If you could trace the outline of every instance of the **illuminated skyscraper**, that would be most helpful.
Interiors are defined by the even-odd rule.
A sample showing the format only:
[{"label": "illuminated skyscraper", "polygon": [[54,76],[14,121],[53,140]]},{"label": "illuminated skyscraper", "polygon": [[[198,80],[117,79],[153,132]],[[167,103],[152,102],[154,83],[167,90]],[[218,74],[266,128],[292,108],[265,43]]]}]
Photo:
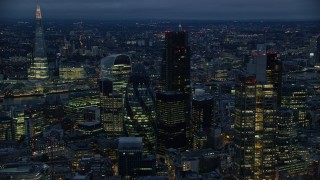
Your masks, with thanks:
[{"label": "illuminated skyscraper", "polygon": [[277,103],[278,107],[280,106],[281,102],[281,96],[282,78],[282,70],[283,66],[281,61],[279,59],[279,54],[275,53],[267,53],[267,61],[266,74],[267,82],[268,82],[274,85],[274,90],[277,94]]},{"label": "illuminated skyscraper", "polygon": [[303,85],[299,84],[285,83],[282,89],[282,92],[281,107],[288,108],[292,109],[292,110],[298,112],[293,115],[297,116],[296,118],[298,122],[297,123],[297,127],[306,127],[310,125],[310,123],[306,117],[307,112],[306,114],[307,104],[306,105],[307,97],[307,88]]},{"label": "illuminated skyscraper", "polygon": [[236,152],[235,159],[237,171],[237,176],[241,179],[275,179],[275,158],[276,152],[274,143],[274,139],[276,134],[276,124],[275,120],[276,104],[276,94],[273,89],[274,88],[272,84],[264,83],[257,83],[255,76],[240,75],[237,83],[235,87],[235,134],[236,132],[235,141],[235,148]]},{"label": "illuminated skyscraper", "polygon": [[156,119],[157,133],[157,154],[164,155],[166,151],[166,149],[170,148],[174,148],[180,151],[185,151],[188,145],[187,136],[187,129],[188,125],[186,119],[188,119],[189,114],[188,109],[189,108],[186,101],[188,101],[188,94],[181,93],[177,93],[173,91],[169,91],[165,92],[156,94],[157,120]]},{"label": "illuminated skyscraper", "polygon": [[293,176],[303,174],[305,170],[305,162],[299,157],[298,146],[298,138],[297,133],[298,135],[297,126],[298,122],[297,117],[298,112],[294,110],[287,108],[278,108],[276,116],[277,122],[277,126],[276,147],[278,152],[277,157],[277,165],[280,179],[284,179],[288,176]]},{"label": "illuminated skyscraper", "polygon": [[45,44],[44,33],[42,23],[42,17],[40,7],[38,4],[36,11],[36,28],[35,39],[34,56],[33,61],[29,70],[28,79],[31,80],[35,80],[44,79],[48,78],[48,64],[47,55],[45,49]]},{"label": "illuminated skyscraper", "polygon": [[188,44],[188,35],[187,31],[181,31],[181,27],[179,32],[165,31],[165,40],[164,55],[161,67],[161,74],[162,88],[163,92],[157,93],[156,98],[156,114],[157,118],[156,122],[157,130],[157,154],[164,155],[167,148],[174,148],[180,151],[184,151],[191,146],[191,141],[192,137],[191,130],[191,100],[190,77],[190,48]]},{"label": "illuminated skyscraper", "polygon": [[111,136],[117,136],[123,134],[123,128],[124,106],[124,100],[126,88],[131,71],[131,60],[129,56],[125,55],[111,55],[101,60],[101,76],[102,74],[100,85],[100,95],[101,117],[101,122],[105,131]]},{"label": "illuminated skyscraper", "polygon": [[193,96],[194,96],[192,100],[192,120],[191,125],[192,123],[191,131],[193,140],[192,144],[194,149],[199,149],[204,148],[209,145],[208,140],[208,135],[209,137],[211,131],[214,126],[214,113],[213,109],[214,103],[212,96],[211,96],[204,94],[198,95],[194,94]]},{"label": "illuminated skyscraper", "polygon": [[256,75],[256,79],[257,81],[270,83],[274,85],[274,89],[278,96],[279,101],[277,102],[279,107],[280,105],[282,81],[282,70],[283,72],[282,66],[282,62],[280,61],[279,54],[275,53],[274,53],[257,52],[253,57],[252,61],[247,64],[247,72],[250,74],[254,74]]},{"label": "illuminated skyscraper", "polygon": [[136,136],[143,137],[143,149],[144,153],[154,153],[155,147],[155,135],[153,123],[155,122],[155,104],[154,95],[151,87],[150,86],[150,80],[145,69],[143,64],[133,64],[132,72],[130,77],[125,95],[125,101],[126,115],[124,121],[125,125],[125,129],[126,135],[131,136]]},{"label": "illuminated skyscraper", "polygon": [[270,68],[277,65],[268,62],[267,56],[264,53],[258,52],[262,54],[256,54],[251,62],[247,66],[247,73],[241,74],[239,76],[235,88],[235,122],[234,126],[236,135],[235,136],[235,152],[236,150],[235,160],[238,179],[275,179],[276,155],[277,153],[274,140],[276,137],[276,110],[278,106],[278,99],[277,88],[281,86],[281,78],[274,78],[282,72],[280,71],[271,71]]},{"label": "illuminated skyscraper", "polygon": [[28,118],[25,112],[25,108],[21,108],[13,107],[11,109],[11,116],[13,119],[14,123],[16,123],[16,140],[19,140],[24,134],[25,136],[25,120],[28,119]]}]

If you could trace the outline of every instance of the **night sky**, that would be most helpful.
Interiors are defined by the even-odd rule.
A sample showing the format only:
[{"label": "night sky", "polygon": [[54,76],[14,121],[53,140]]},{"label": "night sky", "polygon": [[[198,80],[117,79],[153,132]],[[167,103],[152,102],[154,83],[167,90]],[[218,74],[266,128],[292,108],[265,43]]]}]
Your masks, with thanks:
[{"label": "night sky", "polygon": [[283,20],[309,20],[320,19],[320,0],[37,0],[0,0],[0,19],[6,19],[10,18],[17,19],[27,19],[34,18],[35,10],[37,3],[41,5],[43,16],[48,19],[116,19],[192,19],[215,20],[233,20],[260,19]]}]

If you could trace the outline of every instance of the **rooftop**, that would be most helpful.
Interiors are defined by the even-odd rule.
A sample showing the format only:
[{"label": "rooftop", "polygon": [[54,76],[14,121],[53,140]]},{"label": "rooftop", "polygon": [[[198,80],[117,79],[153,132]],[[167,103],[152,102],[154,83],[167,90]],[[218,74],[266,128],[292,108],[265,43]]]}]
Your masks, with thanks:
[{"label": "rooftop", "polygon": [[142,137],[120,137],[119,140],[118,149],[121,150],[141,150],[142,148]]}]

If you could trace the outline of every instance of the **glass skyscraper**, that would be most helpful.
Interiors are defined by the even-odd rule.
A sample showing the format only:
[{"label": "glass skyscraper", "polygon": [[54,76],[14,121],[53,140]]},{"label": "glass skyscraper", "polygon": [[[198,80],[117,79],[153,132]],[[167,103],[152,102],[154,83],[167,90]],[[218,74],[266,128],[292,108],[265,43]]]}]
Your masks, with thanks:
[{"label": "glass skyscraper", "polygon": [[281,102],[281,94],[282,82],[282,78],[283,66],[281,61],[280,61],[277,53],[267,53],[267,59],[266,76],[267,82],[269,82],[273,84],[274,86],[274,90],[277,94],[277,105],[280,106]]},{"label": "glass skyscraper", "polygon": [[182,31],[175,32],[171,31],[165,31],[165,40],[164,57],[162,61],[161,76],[162,82],[166,90],[172,91],[183,92],[190,92],[190,48],[188,44],[188,34],[186,30]]},{"label": "glass skyscraper", "polygon": [[235,148],[236,152],[235,159],[237,171],[237,176],[241,179],[275,179],[275,156],[276,154],[274,141],[276,133],[275,125],[276,125],[275,119],[276,105],[276,94],[273,89],[274,88],[272,84],[257,83],[255,76],[240,75],[237,83],[235,87],[235,124],[234,124],[236,136],[235,137]]},{"label": "glass skyscraper", "polygon": [[38,4],[36,11],[36,28],[35,39],[34,56],[33,61],[29,70],[28,77],[29,80],[35,80],[44,79],[48,78],[48,64],[47,55],[45,49],[45,45],[44,32],[42,24],[42,16],[40,8]]},{"label": "glass skyscraper", "polygon": [[143,64],[139,63],[137,64],[133,64],[132,68],[132,72],[128,83],[125,95],[125,101],[126,115],[124,121],[125,125],[125,129],[126,135],[131,136],[143,137],[143,152],[146,154],[151,154],[155,153],[155,134],[154,130],[155,114],[155,106],[154,94],[152,89],[150,85],[150,80],[145,69]]},{"label": "glass skyscraper", "polygon": [[298,122],[297,127],[306,127],[310,125],[309,121],[306,117],[307,111],[307,107],[306,103],[307,99],[307,88],[303,85],[302,84],[286,83],[285,85],[284,83],[282,90],[282,94],[281,107],[289,108],[293,110],[298,112],[294,114],[298,117],[296,118]]},{"label": "glass skyscraper", "polygon": [[129,56],[120,54],[118,55],[111,55],[102,59],[101,60],[101,76],[102,74],[100,85],[100,95],[101,117],[101,122],[104,130],[111,136],[118,136],[123,134],[123,128],[124,106],[124,102],[125,92],[128,81],[131,71],[131,60]]},{"label": "glass skyscraper", "polygon": [[280,90],[282,82],[280,77],[282,73],[281,62],[277,62],[275,55],[267,55],[262,51],[255,53],[254,58],[247,66],[247,72],[239,74],[235,88],[235,120],[234,124],[235,134],[235,160],[237,176],[240,179],[275,179],[276,175],[276,157],[277,153],[275,140],[276,136],[277,124],[276,113],[279,101],[278,91]]},{"label": "glass skyscraper", "polygon": [[187,120],[189,115],[188,112],[188,108],[189,108],[187,103],[188,99],[188,94],[173,92],[175,91],[169,91],[165,92],[156,94],[157,120],[156,119],[157,133],[157,154],[164,155],[167,149],[172,148],[176,149],[180,151],[184,151],[188,148],[187,131]]},{"label": "glass skyscraper", "polygon": [[164,54],[161,67],[161,74],[162,92],[157,93],[156,98],[156,111],[157,120],[156,118],[157,140],[157,154],[161,155],[165,154],[166,149],[170,148],[174,148],[180,151],[184,151],[189,147],[191,147],[191,140],[192,136],[191,131],[191,99],[190,76],[190,48],[188,42],[188,32],[185,30],[181,30],[176,32],[172,31],[165,31]]},{"label": "glass skyscraper", "polygon": [[297,126],[298,124],[297,117],[298,112],[292,109],[288,108],[279,108],[276,115],[277,123],[277,127],[276,146],[277,152],[278,150],[277,157],[277,169],[279,173],[279,177],[280,179],[291,176],[299,175],[304,173],[305,167],[304,169],[305,163],[299,155],[298,146],[299,145],[298,140],[298,131]]}]

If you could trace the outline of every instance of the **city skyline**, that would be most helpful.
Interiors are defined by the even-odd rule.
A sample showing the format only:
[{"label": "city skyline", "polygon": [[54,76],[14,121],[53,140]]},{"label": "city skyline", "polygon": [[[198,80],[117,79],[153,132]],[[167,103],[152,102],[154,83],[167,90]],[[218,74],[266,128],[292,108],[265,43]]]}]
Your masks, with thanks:
[{"label": "city skyline", "polygon": [[299,1],[299,0],[263,1],[245,0],[239,1],[231,0],[225,1],[221,0],[211,1],[207,0],[195,1],[188,0],[182,1],[177,0],[171,1],[166,0],[162,1],[146,0],[128,1],[130,0],[110,1],[93,0],[89,2],[81,0],[76,1],[72,0],[65,1],[59,0],[36,1],[28,0],[26,1],[15,0],[11,1],[2,1],[0,4],[0,20],[15,19],[23,20],[33,18],[34,7],[39,4],[44,11],[47,19],[93,19],[98,20],[153,19],[162,19],[183,20],[187,19],[194,20],[320,20],[318,9],[320,3],[316,0]]},{"label": "city skyline", "polygon": [[[35,3],[33,21],[0,21],[0,179],[153,179],[245,180],[252,179],[320,179],[320,38],[318,24],[313,21],[278,22],[264,21],[222,21],[218,22],[188,20],[128,21],[115,20],[108,22],[99,20],[88,22],[84,20],[73,22],[62,19],[44,21],[51,11]],[[192,7],[193,3],[186,0],[183,6],[175,8],[177,13],[184,14],[179,9],[183,7]],[[127,0],[111,1],[116,4],[125,6]],[[149,6],[161,3],[150,0]],[[79,7],[85,2],[79,0]]]}]

